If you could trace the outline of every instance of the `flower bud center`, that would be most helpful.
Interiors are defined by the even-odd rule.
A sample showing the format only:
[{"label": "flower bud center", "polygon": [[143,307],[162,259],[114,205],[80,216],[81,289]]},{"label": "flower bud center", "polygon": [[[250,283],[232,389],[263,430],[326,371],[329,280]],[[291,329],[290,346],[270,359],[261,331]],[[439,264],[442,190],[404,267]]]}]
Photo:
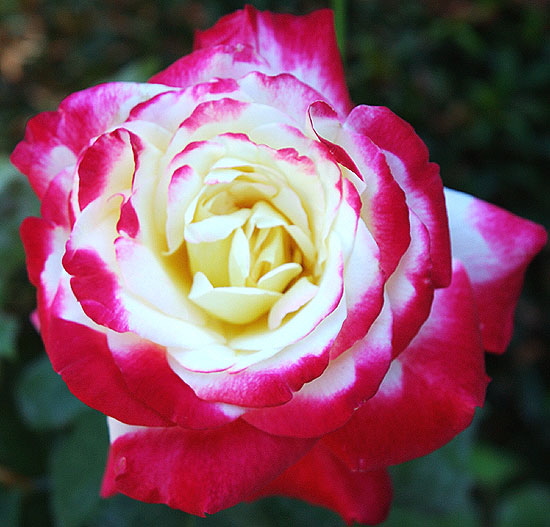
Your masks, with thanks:
[{"label": "flower bud center", "polygon": [[[216,319],[233,324],[248,324],[271,312],[275,305],[303,279],[308,283],[308,302],[315,287],[307,278],[307,263],[313,256],[312,244],[305,234],[297,234],[298,230],[275,203],[281,194],[280,187],[265,174],[255,172],[253,167],[242,166],[230,168],[240,174],[228,182],[213,178],[198,195],[190,211],[184,234],[190,270],[193,278],[189,299]],[[268,315],[268,325],[275,327],[292,310],[283,310],[282,315]],[[304,302],[299,300],[294,302],[299,308]]]}]

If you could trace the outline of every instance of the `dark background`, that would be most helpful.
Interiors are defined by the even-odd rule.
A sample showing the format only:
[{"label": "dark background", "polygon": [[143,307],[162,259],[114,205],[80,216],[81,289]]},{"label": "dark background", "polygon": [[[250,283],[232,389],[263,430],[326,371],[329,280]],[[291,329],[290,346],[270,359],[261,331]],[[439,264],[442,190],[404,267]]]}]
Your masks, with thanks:
[{"label": "dark background", "polygon": [[[28,284],[17,230],[21,219],[38,211],[37,202],[22,176],[8,163],[8,155],[23,135],[27,119],[41,111],[54,109],[67,94],[107,80],[144,80],[191,50],[193,29],[209,27],[222,15],[243,6],[240,2],[212,0],[0,0],[0,525],[7,527],[24,527],[253,526],[335,526],[344,524],[333,513],[292,500],[273,498],[235,508],[203,520],[162,506],[142,504],[121,496],[102,501],[97,495],[108,443],[103,417],[75,400],[49,366],[40,341],[28,320],[34,305],[34,289]],[[345,54],[348,83],[354,102],[387,106],[411,123],[427,144],[447,186],[468,192],[550,227],[550,191],[550,54],[549,7],[545,1],[500,0],[466,1],[350,0],[346,8]],[[386,526],[459,527],[541,527],[550,525],[550,257],[548,247],[531,265],[518,309],[515,336],[506,355],[486,359],[492,379],[485,408],[478,413],[472,427],[438,452],[393,469],[395,484],[395,506]],[[302,14],[329,4],[312,1],[266,1],[251,2],[259,8]]]}]

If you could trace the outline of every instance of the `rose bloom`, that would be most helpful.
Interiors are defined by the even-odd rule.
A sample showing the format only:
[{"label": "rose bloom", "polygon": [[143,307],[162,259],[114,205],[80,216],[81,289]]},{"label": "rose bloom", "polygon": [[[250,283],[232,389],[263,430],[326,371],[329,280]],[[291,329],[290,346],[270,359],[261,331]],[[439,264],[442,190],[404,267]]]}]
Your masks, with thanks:
[{"label": "rose bloom", "polygon": [[437,166],[429,161],[426,147],[409,125],[384,107],[350,106],[330,10],[299,17],[261,12],[249,7],[221,19],[212,29],[196,34],[195,50],[145,83],[107,83],[68,96],[56,111],[40,114],[29,122],[24,140],[17,146],[11,160],[27,177],[42,202],[41,218],[28,218],[21,226],[29,274],[39,293],[35,320],[54,368],[78,398],[109,416],[110,450],[101,493],[106,496],[121,492],[139,500],[162,503],[200,516],[273,493],[291,496],[335,510],[348,522],[378,523],[386,517],[392,496],[387,467],[425,454],[443,445],[470,424],[476,407],[482,405],[488,379],[484,369],[484,350],[501,353],[511,338],[513,314],[527,264],[547,240],[543,228],[463,193],[443,189]]}]

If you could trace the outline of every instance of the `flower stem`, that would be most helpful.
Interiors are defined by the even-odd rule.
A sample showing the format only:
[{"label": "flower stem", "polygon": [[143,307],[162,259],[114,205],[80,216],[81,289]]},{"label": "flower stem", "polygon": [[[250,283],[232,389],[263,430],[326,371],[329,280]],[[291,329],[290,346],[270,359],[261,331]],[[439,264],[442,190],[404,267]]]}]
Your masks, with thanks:
[{"label": "flower stem", "polygon": [[345,62],[346,50],[345,51],[346,44],[346,0],[332,0],[332,6],[334,13],[335,24],[336,34],[338,45],[343,59]]}]

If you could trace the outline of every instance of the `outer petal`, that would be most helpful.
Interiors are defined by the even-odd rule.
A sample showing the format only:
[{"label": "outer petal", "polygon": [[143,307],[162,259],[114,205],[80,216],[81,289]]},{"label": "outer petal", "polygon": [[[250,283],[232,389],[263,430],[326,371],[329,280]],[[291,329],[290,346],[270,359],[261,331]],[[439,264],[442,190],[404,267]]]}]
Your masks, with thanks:
[{"label": "outer petal", "polygon": [[281,494],[326,507],[340,514],[349,525],[355,522],[374,525],[384,521],[389,511],[392,495],[391,480],[385,469],[367,472],[351,470],[319,442],[306,456],[263,489],[260,493],[248,498],[251,501],[260,497]]},{"label": "outer petal", "polygon": [[475,302],[467,275],[461,265],[457,264],[450,287],[436,291],[431,315],[409,347],[394,361],[376,395],[360,407],[346,425],[321,440],[354,470],[370,470],[403,462],[428,453],[443,445],[470,424],[476,406],[482,406],[488,378],[485,374],[484,357]]},{"label": "outer petal", "polygon": [[[343,67],[336,41],[332,11],[328,10],[319,10],[304,16],[296,16],[258,11],[251,6],[246,6],[244,10],[222,17],[214,27],[202,32],[197,32],[195,39],[195,49],[210,48],[219,44],[242,45],[249,45],[267,62],[270,68],[269,74],[290,73],[322,94],[337,110],[343,117],[352,109],[346,86]],[[321,40],[315,37],[322,34]],[[214,76],[225,76],[219,73]]]},{"label": "outer petal", "polygon": [[154,409],[166,419],[186,428],[192,428],[196,429],[217,427],[235,420],[243,412],[238,408],[220,403],[203,401],[196,396],[189,386],[180,379],[169,366],[167,362],[164,348],[138,338],[129,333],[123,334],[111,333],[108,340],[110,350],[126,384],[136,398]]},{"label": "outer petal", "polygon": [[159,426],[168,426],[173,423],[162,417],[150,407],[142,402],[129,390],[112,358],[105,335],[82,325],[52,316],[48,325],[48,337],[45,341],[45,346],[55,371],[59,373],[73,394],[90,406],[106,414],[136,425]]},{"label": "outer petal", "polygon": [[508,344],[512,335],[514,311],[520,292],[526,267],[535,255],[546,243],[547,235],[542,227],[499,208],[463,193],[448,189],[445,192],[449,217],[453,255],[462,261],[471,280],[478,303],[485,349],[499,353],[503,352]]},{"label": "outer petal", "polygon": [[387,292],[394,317],[392,342],[394,357],[404,350],[418,331],[429,315],[433,299],[434,287],[432,281],[432,271],[433,267],[430,255],[429,232],[412,211],[410,215],[411,235],[411,243],[402,258],[395,272],[387,282]]},{"label": "outer petal", "polygon": [[37,287],[37,306],[38,322],[43,339],[47,338],[48,314],[51,305],[55,298],[62,271],[60,263],[68,234],[64,228],[54,225],[48,221],[41,218],[30,217],[25,219],[20,228],[21,237],[25,248],[27,271],[31,283]]},{"label": "outer petal", "polygon": [[[347,312],[346,319],[331,352],[331,358],[334,359],[347,350],[359,340],[363,339],[380,313],[384,300],[384,287],[385,277],[379,266],[379,251],[371,235],[361,219],[357,226],[355,234],[354,247],[345,268],[344,278],[346,286],[344,290]],[[346,186],[352,185],[348,181]]]},{"label": "outer petal", "polygon": [[277,407],[252,410],[243,417],[246,421],[267,432],[275,434],[300,437],[308,437],[321,436],[345,424],[353,414],[357,407],[375,394],[388,369],[392,357],[391,338],[392,318],[390,309],[387,304],[371,328],[368,334],[345,353],[332,361],[320,377],[305,385],[287,404]]},{"label": "outer petal", "polygon": [[181,58],[171,65],[151,78],[148,82],[183,88],[219,79],[232,79],[239,78],[253,71],[268,73],[270,69],[269,65],[249,46],[241,45],[237,46],[227,45],[218,45],[203,49],[197,49],[192,53]]},{"label": "outer petal", "polygon": [[152,340],[164,346],[175,346],[180,345],[184,334],[188,345],[198,347],[215,343],[222,338],[207,329],[197,327],[192,323],[164,313],[135,296],[122,282],[122,278],[108,266],[98,253],[92,249],[85,248],[67,252],[63,264],[71,276],[71,288],[87,316],[96,323],[117,332],[133,332],[148,340]]},{"label": "outer petal", "polygon": [[303,456],[313,445],[316,440],[304,440],[271,436],[260,431],[239,420],[219,429],[207,431],[189,431],[178,427],[166,428],[140,428],[130,427],[110,420],[111,447],[101,494],[107,496],[120,492],[146,502],[161,503],[201,516],[230,507],[241,501],[252,492],[264,486]]},{"label": "outer petal", "polygon": [[11,157],[12,163],[22,172],[27,175],[32,186],[38,196],[42,198],[52,179],[60,172],[74,165],[82,149],[95,137],[125,120],[133,106],[167,89],[166,87],[135,83],[109,83],[96,86],[71,95],[62,102],[57,111],[41,113],[29,121],[23,141],[18,144]]},{"label": "outer petal", "polygon": [[394,177],[405,192],[407,204],[426,226],[430,235],[430,253],[432,258],[434,285],[441,287],[448,286],[451,274],[450,244],[442,182],[439,176],[439,167],[428,160],[428,150],[411,126],[385,107],[358,106],[351,112],[346,121],[346,126],[357,133],[366,135],[384,152],[388,164]]},{"label": "outer petal", "polygon": [[394,271],[410,242],[409,212],[403,191],[395,180],[382,150],[365,134],[356,132],[353,127],[353,121],[342,123],[332,109],[322,102],[316,102],[309,108],[309,116],[313,130],[317,136],[329,149],[337,161],[357,176],[355,183],[363,201],[362,217],[379,245],[381,269],[389,277]]}]

